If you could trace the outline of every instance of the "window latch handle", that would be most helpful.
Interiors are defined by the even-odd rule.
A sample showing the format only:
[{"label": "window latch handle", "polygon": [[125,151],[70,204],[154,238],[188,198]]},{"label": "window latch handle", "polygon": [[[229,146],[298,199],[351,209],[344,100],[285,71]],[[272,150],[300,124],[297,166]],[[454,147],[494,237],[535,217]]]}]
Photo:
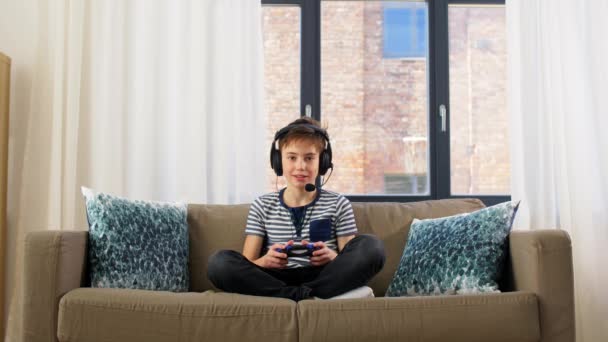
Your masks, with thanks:
[{"label": "window latch handle", "polygon": [[307,104],[305,107],[305,116],[310,118],[311,116],[312,118],[312,108],[310,104]]},{"label": "window latch handle", "polygon": [[441,130],[442,132],[446,132],[447,130],[446,119],[447,121],[447,110],[445,105],[443,104],[442,103],[439,107],[439,115],[441,119]]}]

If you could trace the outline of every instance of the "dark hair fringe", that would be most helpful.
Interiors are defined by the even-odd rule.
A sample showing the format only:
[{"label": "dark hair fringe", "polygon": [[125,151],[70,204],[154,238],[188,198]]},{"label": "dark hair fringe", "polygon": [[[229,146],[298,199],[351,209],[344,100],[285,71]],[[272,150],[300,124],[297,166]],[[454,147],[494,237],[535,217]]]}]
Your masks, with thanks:
[{"label": "dark hair fringe", "polygon": [[302,117],[293,121],[288,125],[302,125],[292,128],[279,142],[279,147],[280,149],[287,144],[294,141],[305,139],[313,140],[315,144],[319,149],[319,151],[323,151],[325,148],[325,139],[321,136],[313,129],[305,125],[312,125],[317,127],[323,130],[327,135],[326,129],[322,127],[318,120],[308,117]]}]

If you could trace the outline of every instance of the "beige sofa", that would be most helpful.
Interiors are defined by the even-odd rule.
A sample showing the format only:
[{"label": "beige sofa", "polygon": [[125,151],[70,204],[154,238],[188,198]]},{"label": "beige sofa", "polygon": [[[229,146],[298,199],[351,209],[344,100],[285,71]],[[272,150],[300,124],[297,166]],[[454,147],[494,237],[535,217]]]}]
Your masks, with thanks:
[{"label": "beige sofa", "polygon": [[510,234],[510,255],[501,286],[504,292],[498,294],[387,298],[383,296],[400,260],[412,218],[432,218],[476,210],[484,205],[479,201],[470,198],[410,203],[352,203],[360,233],[373,233],[384,241],[387,257],[385,268],[370,282],[377,298],[328,300],[305,300],[297,303],[290,300],[223,293],[213,289],[206,276],[207,258],[218,249],[241,249],[244,238],[243,232],[249,205],[189,205],[191,293],[175,293],[134,290],[87,288],[86,264],[87,232],[51,231],[34,232],[28,235],[26,241],[24,316],[24,341],[278,341],[282,342],[293,341],[468,341],[517,341],[574,342],[574,315],[571,249],[569,236],[560,230],[515,231]]}]

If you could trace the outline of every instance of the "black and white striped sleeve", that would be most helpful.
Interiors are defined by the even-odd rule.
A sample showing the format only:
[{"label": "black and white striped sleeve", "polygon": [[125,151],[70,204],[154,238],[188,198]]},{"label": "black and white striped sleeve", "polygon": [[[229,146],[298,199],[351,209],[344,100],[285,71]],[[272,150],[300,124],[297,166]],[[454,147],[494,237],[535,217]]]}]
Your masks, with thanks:
[{"label": "black and white striped sleeve", "polygon": [[349,200],[345,197],[340,195],[338,199],[337,205],[336,220],[336,236],[340,237],[343,236],[348,236],[357,234],[357,229],[356,225],[353,211],[352,206]]},{"label": "black and white striped sleeve", "polygon": [[252,204],[249,211],[245,232],[246,235],[254,235],[258,236],[265,237],[266,233],[265,220],[265,216],[264,203],[259,196]]}]

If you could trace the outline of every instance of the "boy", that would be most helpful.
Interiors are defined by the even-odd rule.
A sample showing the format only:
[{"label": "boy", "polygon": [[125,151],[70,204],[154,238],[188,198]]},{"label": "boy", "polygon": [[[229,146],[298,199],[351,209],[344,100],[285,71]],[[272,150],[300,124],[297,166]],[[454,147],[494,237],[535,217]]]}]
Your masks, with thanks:
[{"label": "boy", "polygon": [[[308,118],[300,118],[277,132],[271,148],[271,166],[278,176],[284,176],[287,186],[279,191],[261,196],[252,203],[245,230],[246,236],[242,254],[235,251],[223,250],[216,253],[209,258],[208,277],[216,287],[225,291],[246,294],[287,298],[297,301],[313,297],[329,298],[365,285],[384,265],[385,257],[382,242],[372,235],[358,235],[351,204],[345,197],[336,193],[317,188],[313,185],[318,175],[325,175],[329,168],[333,168],[331,147],[328,134],[316,121]],[[313,252],[310,256],[298,254],[288,257],[288,249],[298,246],[308,246],[303,252]]]}]

